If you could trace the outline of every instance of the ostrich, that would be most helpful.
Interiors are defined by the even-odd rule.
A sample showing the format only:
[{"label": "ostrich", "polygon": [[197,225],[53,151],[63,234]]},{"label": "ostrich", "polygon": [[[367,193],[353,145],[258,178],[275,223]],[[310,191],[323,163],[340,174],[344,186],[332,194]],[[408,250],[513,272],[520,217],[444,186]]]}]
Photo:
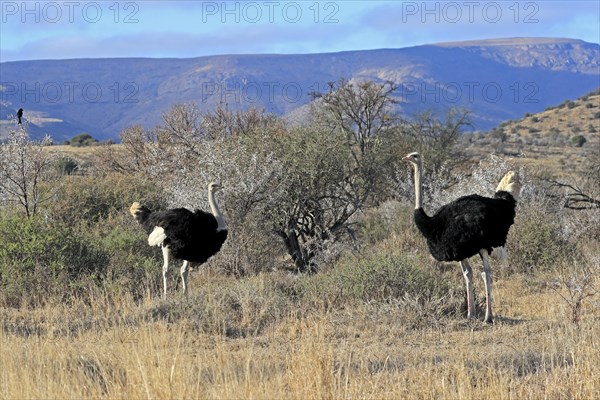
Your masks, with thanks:
[{"label": "ostrich", "polygon": [[163,277],[164,289],[163,298],[166,299],[167,289],[167,281],[166,274],[168,270],[170,256],[184,261],[180,271],[183,284],[183,292],[187,297],[187,278],[191,263],[202,264],[218,252],[227,237],[228,229],[221,212],[215,200],[215,192],[222,188],[220,184],[213,182],[208,185],[208,199],[212,214],[199,210],[193,212],[184,208],[178,208],[165,211],[152,212],[146,207],[135,201],[130,208],[130,212],[149,234],[148,245],[161,247],[164,261],[163,266]]},{"label": "ostrich", "polygon": [[21,107],[17,112],[18,125],[22,125],[22,122],[23,110]]},{"label": "ostrich", "polygon": [[414,216],[415,224],[426,239],[428,247],[433,257],[439,261],[459,261],[466,282],[468,311],[467,318],[475,318],[474,292],[472,282],[473,273],[468,261],[469,257],[479,254],[483,263],[482,276],[485,284],[486,306],[485,322],[493,324],[491,289],[491,272],[489,262],[489,256],[493,248],[504,247],[510,227],[514,223],[516,201],[520,190],[519,178],[513,171],[509,171],[500,182],[492,199],[474,194],[462,197],[441,207],[432,217],[428,216],[423,209],[421,189],[422,163],[420,154],[415,152],[405,156],[403,160],[410,162],[414,168],[415,192],[416,196]]}]

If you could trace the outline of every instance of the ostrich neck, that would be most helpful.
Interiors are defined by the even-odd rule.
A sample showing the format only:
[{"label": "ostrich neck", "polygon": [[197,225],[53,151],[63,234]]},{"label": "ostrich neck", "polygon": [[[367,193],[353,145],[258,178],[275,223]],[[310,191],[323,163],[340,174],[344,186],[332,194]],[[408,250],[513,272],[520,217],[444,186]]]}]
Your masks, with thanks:
[{"label": "ostrich neck", "polygon": [[209,205],[211,209],[213,215],[217,221],[218,224],[217,231],[227,230],[228,229],[223,217],[223,216],[217,204],[215,199],[214,192],[210,190],[209,191]]},{"label": "ostrich neck", "polygon": [[415,165],[414,171],[415,191],[415,209],[419,209],[422,208],[422,194],[421,173],[421,166],[419,165]]}]

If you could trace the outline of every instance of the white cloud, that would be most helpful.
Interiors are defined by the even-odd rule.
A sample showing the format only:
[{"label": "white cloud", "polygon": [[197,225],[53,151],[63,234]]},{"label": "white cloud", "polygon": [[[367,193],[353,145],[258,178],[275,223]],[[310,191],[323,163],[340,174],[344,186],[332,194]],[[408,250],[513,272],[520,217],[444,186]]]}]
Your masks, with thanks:
[{"label": "white cloud", "polygon": [[240,1],[218,2],[204,1],[72,2],[79,4],[77,8],[67,9],[66,3],[52,2],[62,6],[60,18],[54,8],[42,9],[46,3],[40,2],[26,10],[6,7],[22,7],[23,2],[3,1],[0,43],[0,56],[3,61],[22,59],[143,56],[152,57],[190,57],[210,54],[329,52],[348,50],[406,46],[447,41],[520,36],[571,37],[597,43],[600,37],[600,4],[596,1],[541,1],[535,2],[389,1],[367,2],[348,1],[326,2],[244,2]]}]

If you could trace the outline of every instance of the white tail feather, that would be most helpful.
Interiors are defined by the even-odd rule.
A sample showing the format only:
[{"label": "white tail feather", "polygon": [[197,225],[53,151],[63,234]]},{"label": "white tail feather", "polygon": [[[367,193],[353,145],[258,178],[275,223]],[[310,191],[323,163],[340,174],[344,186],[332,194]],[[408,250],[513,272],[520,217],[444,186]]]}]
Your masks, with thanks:
[{"label": "white tail feather", "polygon": [[160,246],[166,238],[166,235],[163,228],[158,226],[154,228],[154,229],[151,233],[148,238],[148,244],[151,246]]},{"label": "white tail feather", "polygon": [[516,201],[519,196],[521,187],[518,176],[514,171],[508,171],[505,175],[501,180],[496,188],[496,192],[501,191],[505,191],[510,193]]}]

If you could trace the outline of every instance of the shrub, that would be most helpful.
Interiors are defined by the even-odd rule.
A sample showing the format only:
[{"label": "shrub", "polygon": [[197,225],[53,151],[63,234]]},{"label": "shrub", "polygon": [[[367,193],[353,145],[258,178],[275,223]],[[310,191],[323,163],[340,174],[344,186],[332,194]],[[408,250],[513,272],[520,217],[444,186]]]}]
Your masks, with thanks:
[{"label": "shrub", "polygon": [[324,302],[334,306],[341,304],[351,304],[357,302],[382,302],[409,297],[425,302],[437,300],[443,298],[453,299],[457,301],[448,301],[441,313],[449,313],[458,312],[463,296],[460,286],[454,284],[452,279],[446,279],[441,277],[442,272],[422,265],[415,256],[382,250],[374,253],[357,257],[349,257],[339,262],[335,267],[324,273],[304,281],[303,300],[305,304],[319,304]]},{"label": "shrub", "polygon": [[361,217],[359,221],[360,230],[358,232],[359,240],[367,244],[373,244],[381,241],[410,228],[413,224],[413,208],[405,205],[396,201],[388,201],[375,208],[367,210]]},{"label": "shrub", "polygon": [[89,146],[97,143],[98,141],[89,134],[87,133],[82,133],[72,138],[69,143],[71,146],[76,147]]},{"label": "shrub", "polygon": [[15,215],[5,215],[0,220],[0,240],[3,244],[0,248],[0,284],[2,296],[0,300],[5,304],[13,306],[20,304],[23,299],[35,304],[44,302],[54,296],[65,298],[81,292],[89,283],[96,282],[104,277],[109,258],[95,242],[87,240],[79,234],[75,234],[71,228],[63,224],[51,223],[39,217],[25,219]]},{"label": "shrub", "polygon": [[548,136],[549,136],[551,140],[556,141],[560,135],[560,131],[558,128],[554,127],[552,127],[549,131]]},{"label": "shrub", "polygon": [[152,208],[165,207],[165,202],[162,198],[161,189],[151,182],[131,176],[115,174],[102,177],[88,176],[84,177],[76,176],[65,178],[65,183],[63,189],[55,195],[52,202],[48,204],[46,210],[51,217],[70,225],[78,224],[82,222],[88,224],[116,215],[129,218],[128,211],[129,206],[135,201],[140,201]]},{"label": "shrub", "polygon": [[560,220],[557,213],[549,211],[545,206],[531,202],[519,205],[515,219],[515,223],[511,228],[508,241],[509,253],[509,272],[513,272],[530,274],[539,272],[554,270],[560,262],[564,260],[572,246],[562,239],[560,224]]},{"label": "shrub", "polygon": [[576,147],[581,147],[587,142],[586,138],[582,135],[576,135],[571,138],[571,144]]},{"label": "shrub", "polygon": [[[110,255],[110,259],[106,267],[105,275],[106,279],[102,283],[105,289],[110,293],[116,294],[125,291],[137,300],[148,294],[155,295],[160,294],[162,289],[161,254],[159,249],[148,246],[146,233],[136,225],[130,226],[103,224],[103,226],[96,226],[89,234],[89,240],[97,242],[104,252]],[[178,278],[179,265],[171,265],[170,273],[176,273]]]},{"label": "shrub", "polygon": [[54,167],[59,175],[70,175],[79,167],[77,162],[69,157],[62,157],[57,159],[54,163]]}]

